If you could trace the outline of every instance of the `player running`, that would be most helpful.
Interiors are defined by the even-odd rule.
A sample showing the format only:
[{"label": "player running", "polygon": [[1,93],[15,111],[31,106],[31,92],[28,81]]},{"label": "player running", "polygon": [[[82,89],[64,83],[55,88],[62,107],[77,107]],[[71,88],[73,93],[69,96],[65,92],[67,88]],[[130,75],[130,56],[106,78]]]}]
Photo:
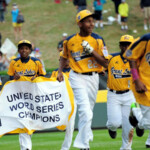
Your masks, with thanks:
[{"label": "player running", "polygon": [[108,129],[109,133],[112,139],[116,138],[117,134],[117,128],[119,128],[122,124],[122,145],[120,149],[121,150],[131,150],[132,141],[133,133],[133,128],[130,124],[128,118],[129,118],[130,110],[130,106],[132,102],[135,102],[135,99],[131,90],[130,91],[131,79],[131,75],[129,63],[127,59],[123,58],[123,54],[128,47],[133,41],[133,36],[127,35],[122,35],[119,44],[121,51],[121,53],[111,58],[109,62],[108,69],[108,76],[107,85],[108,89],[107,100],[107,114],[108,120],[106,125]]},{"label": "player running", "polygon": [[[133,103],[131,106],[131,112],[130,123],[134,126],[136,127],[136,134],[139,136],[143,136],[144,132],[144,129],[150,129],[150,81],[149,83],[150,75],[150,33],[148,33],[143,36],[131,45],[124,55],[126,58],[130,60],[131,71],[134,82],[132,89],[137,102],[140,104],[140,109],[136,103]],[[133,117],[132,115],[133,113]]]}]

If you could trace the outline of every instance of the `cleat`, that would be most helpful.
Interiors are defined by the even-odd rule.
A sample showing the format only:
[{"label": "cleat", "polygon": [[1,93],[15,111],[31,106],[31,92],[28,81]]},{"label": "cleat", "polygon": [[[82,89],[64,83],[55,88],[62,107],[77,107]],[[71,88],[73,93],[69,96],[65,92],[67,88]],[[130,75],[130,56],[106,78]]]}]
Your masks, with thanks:
[{"label": "cleat", "polygon": [[150,145],[147,145],[146,143],[146,148],[150,148]]},{"label": "cleat", "polygon": [[115,139],[117,135],[117,132],[115,131],[108,130],[109,134],[112,139]]},{"label": "cleat", "polygon": [[137,125],[136,129],[136,133],[138,137],[142,137],[144,133],[144,129],[140,129]]},{"label": "cleat", "polygon": [[132,126],[135,127],[137,126],[138,122],[132,111],[133,108],[136,108],[140,106],[136,103],[132,103],[131,106],[130,114],[129,117],[129,121]]}]

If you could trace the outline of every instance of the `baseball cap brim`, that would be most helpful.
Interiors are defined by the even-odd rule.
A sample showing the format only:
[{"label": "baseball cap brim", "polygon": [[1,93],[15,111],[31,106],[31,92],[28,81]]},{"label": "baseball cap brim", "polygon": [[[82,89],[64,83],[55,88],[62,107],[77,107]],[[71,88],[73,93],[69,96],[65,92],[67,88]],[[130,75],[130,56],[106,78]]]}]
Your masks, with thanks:
[{"label": "baseball cap brim", "polygon": [[83,10],[79,12],[76,16],[76,21],[77,23],[86,18],[91,16],[92,17],[94,18],[95,15],[91,12],[88,10]]}]

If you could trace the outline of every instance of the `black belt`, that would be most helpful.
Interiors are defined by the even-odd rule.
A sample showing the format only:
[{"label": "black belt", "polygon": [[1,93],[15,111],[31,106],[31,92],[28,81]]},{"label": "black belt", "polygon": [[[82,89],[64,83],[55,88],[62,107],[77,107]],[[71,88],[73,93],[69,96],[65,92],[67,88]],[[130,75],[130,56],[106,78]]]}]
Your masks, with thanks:
[{"label": "black belt", "polygon": [[79,73],[75,71],[74,70],[75,73],[85,75],[91,75],[89,76],[96,74],[98,73],[96,72],[91,72],[83,73]]},{"label": "black belt", "polygon": [[117,91],[110,89],[108,90],[110,91],[117,94],[121,94],[125,93],[129,91],[129,89],[122,91]]}]

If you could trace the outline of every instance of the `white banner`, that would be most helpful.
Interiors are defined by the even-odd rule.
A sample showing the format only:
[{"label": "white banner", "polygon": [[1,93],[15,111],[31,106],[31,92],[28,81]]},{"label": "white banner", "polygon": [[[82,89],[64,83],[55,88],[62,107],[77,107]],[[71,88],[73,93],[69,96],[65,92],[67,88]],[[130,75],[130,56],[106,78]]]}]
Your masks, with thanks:
[{"label": "white banner", "polygon": [[63,82],[59,82],[55,79],[51,78],[39,77],[32,81],[26,77],[22,77],[17,81],[10,81],[6,83],[2,90],[0,94],[0,136],[7,133],[13,131],[13,133],[18,133],[27,132],[28,134],[32,134],[32,130],[41,130],[55,127],[57,126],[66,125],[74,110],[74,100],[73,93],[68,80],[67,81],[67,77]]}]

